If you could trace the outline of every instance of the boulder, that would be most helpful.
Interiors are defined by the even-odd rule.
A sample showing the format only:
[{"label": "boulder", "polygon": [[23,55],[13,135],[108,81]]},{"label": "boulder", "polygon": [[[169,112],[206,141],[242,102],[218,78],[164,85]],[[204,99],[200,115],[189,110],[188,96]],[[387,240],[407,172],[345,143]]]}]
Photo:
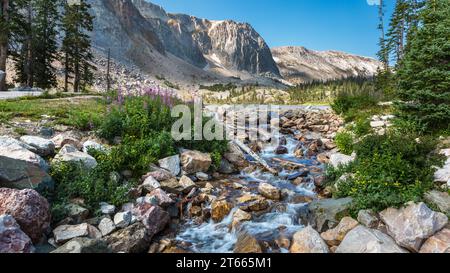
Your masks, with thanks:
[{"label": "boulder", "polygon": [[55,151],[55,147],[54,143],[50,140],[35,136],[22,136],[20,139],[22,142],[36,149],[36,153],[41,156],[46,156],[53,155]]},{"label": "boulder", "polygon": [[56,149],[59,149],[63,147],[68,144],[74,147],[78,150],[81,150],[84,146],[79,142],[80,136],[76,133],[72,131],[68,131],[63,133],[62,133],[52,138],[52,141],[55,145]]},{"label": "boulder", "polygon": [[446,228],[437,233],[425,241],[425,242],[422,246],[419,252],[422,253],[450,253],[450,229]]},{"label": "boulder", "polygon": [[161,189],[155,189],[147,196],[151,197],[155,197],[157,201],[157,205],[161,206],[162,207],[167,207],[175,203],[175,201],[171,199],[167,193]]},{"label": "boulder", "polygon": [[34,153],[37,153],[37,149],[36,148],[29,145],[12,137],[8,136],[0,136],[0,147],[5,148],[10,147],[19,146]]},{"label": "boulder", "polygon": [[231,212],[232,208],[233,207],[231,203],[224,199],[217,200],[217,199],[212,202],[211,207],[211,218],[216,222],[220,222]]},{"label": "boulder", "polygon": [[107,150],[103,145],[91,140],[90,140],[83,142],[82,149],[83,153],[89,154],[89,150],[103,151],[102,152],[107,151]]},{"label": "boulder", "polygon": [[210,180],[210,176],[207,174],[203,172],[197,172],[195,175],[196,178],[200,181],[206,181]]},{"label": "boulder", "polygon": [[0,253],[30,253],[34,252],[34,248],[31,240],[20,228],[20,227],[15,220],[11,215],[4,214],[0,216]]},{"label": "boulder", "polygon": [[312,228],[311,226],[307,226],[294,234],[292,242],[290,249],[290,253],[330,253],[327,245],[321,237],[319,233]]},{"label": "boulder", "polygon": [[442,192],[434,190],[431,191],[426,193],[424,197],[426,201],[430,203],[435,205],[440,211],[448,215],[450,215],[450,195],[446,192]]},{"label": "boulder", "polygon": [[281,196],[281,191],[277,188],[267,183],[260,183],[258,187],[258,190],[260,194],[269,199],[276,200],[280,200]]},{"label": "boulder", "polygon": [[[162,189],[167,192],[175,194],[180,194],[184,190],[189,191],[193,186],[194,188],[195,184],[188,176],[184,176],[180,179],[180,183],[176,178],[170,178],[172,179],[162,181],[160,182],[161,188]],[[186,188],[182,187],[184,186],[188,186]],[[191,184],[194,183],[194,185]]]},{"label": "boulder", "polygon": [[103,236],[106,236],[112,233],[116,228],[115,224],[114,223],[111,219],[104,217],[100,222],[98,226],[98,228]]},{"label": "boulder", "polygon": [[140,222],[138,222],[124,229],[119,230],[108,236],[105,239],[109,247],[116,253],[120,252],[131,253],[143,253],[149,248],[150,244],[150,240],[147,234],[147,230],[145,226]]},{"label": "boulder", "polygon": [[330,246],[338,246],[344,238],[346,234],[354,228],[360,224],[355,220],[350,217],[344,217],[338,225],[334,228],[322,233],[321,236],[324,241]]},{"label": "boulder", "polygon": [[262,249],[261,245],[255,237],[250,234],[246,232],[240,232],[236,243],[234,249],[234,253],[243,253],[241,254],[248,253],[263,253],[263,249]]},{"label": "boulder", "polygon": [[162,159],[158,161],[160,167],[164,169],[169,171],[173,176],[177,176],[181,171],[180,164],[180,159],[179,155],[176,155]]},{"label": "boulder", "polygon": [[239,168],[244,168],[248,166],[248,161],[247,163],[246,157],[244,153],[239,147],[239,146],[232,142],[229,142],[228,147],[228,151],[224,154],[224,158],[228,161],[235,166]]},{"label": "boulder", "polygon": [[242,223],[242,222],[249,221],[252,219],[252,215],[251,214],[240,209],[237,209],[233,214],[232,224],[232,228],[235,229],[238,225]]},{"label": "boulder", "polygon": [[440,155],[441,154],[448,158],[447,159],[444,166],[438,169],[437,170],[434,175],[435,182],[444,183],[448,183],[446,184],[450,185],[450,149],[444,149],[440,151]]},{"label": "boulder", "polygon": [[237,171],[236,169],[227,159],[223,158],[222,158],[218,172],[222,174],[232,174],[236,172]]},{"label": "boulder", "polygon": [[24,144],[19,144],[18,141],[8,138],[2,138],[0,141],[0,187],[18,188],[19,189],[45,187],[51,185],[52,181],[51,177],[47,173],[49,167],[45,160],[38,155],[25,148],[30,145]]},{"label": "boulder", "polygon": [[188,174],[193,174],[197,172],[207,172],[210,167],[212,163],[212,160],[210,155],[206,153],[202,153],[198,151],[195,151],[187,150],[181,153],[181,159],[182,169]]},{"label": "boulder", "polygon": [[145,181],[148,177],[152,177],[153,178],[159,182],[167,180],[174,178],[174,176],[168,171],[163,169],[157,168],[157,169],[144,175],[142,179],[143,180]]},{"label": "boulder", "polygon": [[93,226],[86,223],[76,225],[63,225],[59,226],[53,230],[55,242],[59,244],[64,243],[72,239],[80,237],[88,237],[93,239],[97,239],[101,238],[101,233],[98,229]]},{"label": "boulder", "polygon": [[335,153],[330,156],[329,164],[334,167],[336,168],[342,165],[346,165],[354,161],[355,160],[355,156],[350,156],[339,153]]},{"label": "boulder", "polygon": [[50,253],[87,253],[91,254],[98,253],[110,253],[112,252],[104,240],[94,239],[88,238],[82,237],[84,238],[75,238],[69,241],[60,247]]},{"label": "boulder", "polygon": [[348,210],[352,202],[352,198],[345,198],[341,199],[330,199],[316,200],[310,203],[308,207],[309,213],[308,222],[320,232],[324,232],[328,230],[337,226],[341,218],[348,215]]},{"label": "boulder", "polygon": [[132,219],[132,215],[131,211],[127,211],[123,212],[120,212],[114,215],[114,223],[117,228],[124,228],[130,225]]},{"label": "boulder", "polygon": [[67,216],[68,216],[73,219],[75,223],[80,223],[84,220],[89,216],[89,210],[81,206],[76,204],[71,203],[65,206],[65,211],[67,212]]},{"label": "boulder", "polygon": [[138,220],[142,222],[147,230],[147,234],[150,240],[154,235],[160,232],[166,227],[170,220],[169,212],[164,211],[161,207],[146,203],[141,203],[137,204],[133,210],[133,214],[137,217]]},{"label": "boulder", "polygon": [[0,188],[0,214],[9,214],[15,219],[23,231],[31,238],[33,242],[38,242],[50,226],[51,217],[49,204],[45,198],[41,196],[35,191],[30,189],[20,190],[4,188]]},{"label": "boulder", "polygon": [[411,251],[418,252],[423,242],[440,230],[448,223],[448,218],[444,214],[435,212],[430,209],[423,203],[416,204],[412,203],[408,203],[407,206],[400,209],[389,208],[381,212],[380,215],[381,220],[386,224],[388,234],[394,238],[399,245],[406,248]]},{"label": "boulder", "polygon": [[68,163],[73,163],[82,164],[80,165],[87,169],[92,169],[96,167],[97,165],[97,161],[91,156],[89,154],[78,151],[77,148],[69,144],[66,144],[53,159],[53,163],[65,162]]},{"label": "boulder", "polygon": [[398,246],[392,238],[378,230],[372,229],[360,225],[349,231],[342,242],[338,247],[334,253],[406,253],[407,251]]},{"label": "boulder", "polygon": [[142,184],[142,187],[146,190],[144,191],[150,192],[161,187],[161,184],[152,176],[148,176],[144,181]]},{"label": "boulder", "polygon": [[182,191],[186,193],[192,190],[197,185],[187,176],[182,176],[178,183],[181,188]]},{"label": "boulder", "polygon": [[378,226],[379,222],[379,220],[374,212],[370,210],[359,210],[357,218],[358,222],[365,226],[369,228],[375,228]]},{"label": "boulder", "polygon": [[245,194],[237,199],[238,205],[239,203],[239,208],[245,211],[252,211],[256,212],[266,210],[269,206],[269,202],[263,197],[259,195],[247,194]]},{"label": "boulder", "polygon": [[100,210],[102,214],[108,215],[112,215],[116,211],[116,207],[107,203],[103,202],[101,202],[100,204],[99,202],[100,208]]},{"label": "boulder", "polygon": [[287,147],[283,146],[278,146],[274,151],[275,154],[280,155],[284,154],[288,154],[288,150]]}]

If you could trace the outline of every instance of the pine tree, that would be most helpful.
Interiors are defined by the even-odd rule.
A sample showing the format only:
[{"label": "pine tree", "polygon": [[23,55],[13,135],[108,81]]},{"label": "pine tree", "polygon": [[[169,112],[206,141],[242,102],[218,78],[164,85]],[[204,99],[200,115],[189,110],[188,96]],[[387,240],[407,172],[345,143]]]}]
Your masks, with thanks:
[{"label": "pine tree", "polygon": [[36,17],[34,24],[34,43],[33,41],[34,49],[34,81],[36,86],[44,89],[54,87],[56,84],[56,78],[55,69],[52,64],[57,57],[58,48],[57,43],[57,26],[59,18],[58,9],[59,0],[37,0],[35,5]]},{"label": "pine tree", "polygon": [[380,49],[378,53],[377,54],[379,58],[379,60],[383,63],[385,71],[389,70],[389,55],[387,45],[386,45],[384,21],[384,1],[380,0],[379,7],[378,15],[379,17],[379,23],[378,28],[380,31],[380,36],[379,43]]},{"label": "pine tree", "polygon": [[35,13],[34,10],[34,0],[23,0],[21,1],[17,1],[15,9],[14,17],[16,21],[15,29],[11,32],[15,37],[15,43],[18,44],[18,48],[12,54],[15,61],[16,78],[15,81],[20,83],[25,86],[33,87],[34,81],[34,56],[33,39],[34,35],[33,28],[33,22]]},{"label": "pine tree", "polygon": [[450,2],[447,0],[429,0],[420,15],[417,29],[410,36],[404,57],[399,64],[396,76],[398,81],[399,97],[402,101],[397,106],[400,113],[403,118],[418,125],[420,129],[429,130],[448,128],[450,123],[450,72],[449,68],[450,60]]},{"label": "pine tree", "polygon": [[73,3],[71,4],[66,2],[64,10],[64,15],[62,21],[62,28],[64,32],[64,37],[62,45],[62,50],[64,54],[65,78],[65,89],[68,89],[69,80],[73,78],[73,88],[74,92],[78,92],[81,90],[86,88],[92,81],[92,73],[93,67],[91,64],[93,57],[91,50],[91,42],[89,34],[87,33],[93,31],[93,17],[89,12],[90,6],[85,0],[81,0],[77,3]]},{"label": "pine tree", "polygon": [[[9,34],[9,0],[0,0],[0,70],[6,72],[6,63],[8,54]],[[6,77],[0,80],[0,91],[6,90]]]}]

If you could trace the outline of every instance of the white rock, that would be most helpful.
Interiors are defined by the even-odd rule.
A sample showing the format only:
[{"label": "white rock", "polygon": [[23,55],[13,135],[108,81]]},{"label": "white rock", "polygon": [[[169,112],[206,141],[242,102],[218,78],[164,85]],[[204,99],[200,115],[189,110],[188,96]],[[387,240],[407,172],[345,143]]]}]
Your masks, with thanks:
[{"label": "white rock", "polygon": [[330,165],[331,165],[336,168],[342,165],[346,165],[354,161],[355,160],[355,156],[352,155],[352,156],[345,155],[341,153],[335,153],[330,156]]},{"label": "white rock", "polygon": [[334,253],[406,253],[407,251],[398,246],[392,238],[378,230],[372,229],[360,225],[348,232],[341,244],[338,247]]},{"label": "white rock", "polygon": [[31,146],[16,139],[8,136],[0,136],[0,147],[7,148],[10,146],[14,147],[15,146],[19,146],[34,153],[37,153],[37,149],[36,148]]},{"label": "white rock", "polygon": [[373,128],[378,128],[383,127],[385,126],[385,122],[383,121],[372,121],[371,123],[370,121],[370,126]]},{"label": "white rock", "polygon": [[74,225],[65,225],[59,226],[53,230],[53,233],[55,238],[55,242],[59,244],[62,243],[66,242],[74,238],[81,237],[87,237],[95,239],[97,238],[101,238],[101,233],[94,227],[86,223],[82,223],[84,224]]},{"label": "white rock", "polygon": [[82,151],[85,153],[89,153],[87,152],[91,149],[99,151],[106,151],[106,148],[102,145],[94,141],[90,140],[83,142],[83,147]]},{"label": "white rock", "polygon": [[209,179],[209,175],[203,172],[198,172],[194,175],[201,181],[208,181]]},{"label": "white rock", "polygon": [[98,226],[98,228],[103,236],[109,235],[111,233],[116,229],[116,227],[114,223],[111,219],[107,218],[103,218],[100,222]]},{"label": "white rock", "polygon": [[132,213],[131,211],[127,211],[125,212],[121,212],[117,213],[114,217],[114,224],[119,228],[124,228],[131,224],[132,217]]},{"label": "white rock", "polygon": [[443,228],[448,222],[447,216],[442,213],[438,213],[431,210],[423,203],[415,204],[410,202],[406,207],[399,209],[389,208],[381,212],[380,215],[381,220],[386,224],[388,234],[394,238],[398,244],[414,252],[418,252],[424,241]]}]

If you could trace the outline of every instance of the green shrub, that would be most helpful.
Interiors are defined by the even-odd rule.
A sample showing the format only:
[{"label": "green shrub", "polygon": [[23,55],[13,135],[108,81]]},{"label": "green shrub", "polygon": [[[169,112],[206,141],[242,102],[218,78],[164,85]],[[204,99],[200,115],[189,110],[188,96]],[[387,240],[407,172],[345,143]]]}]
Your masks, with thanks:
[{"label": "green shrub", "polygon": [[[365,138],[355,146],[357,157],[356,161],[345,171],[353,173],[354,177],[349,179],[345,182],[339,184],[339,191],[336,193],[337,197],[350,196],[354,198],[353,211],[355,213],[362,209],[373,209],[378,211],[391,206],[399,206],[409,201],[418,201],[422,199],[423,194],[433,186],[433,165],[439,164],[439,157],[429,157],[435,146],[436,142],[424,137],[420,142],[416,141],[417,136],[412,134],[399,134],[394,132],[386,136],[372,135]],[[334,176],[330,175],[330,180],[338,178],[341,173],[336,173]]]},{"label": "green shrub", "polygon": [[356,136],[360,137],[368,134],[371,133],[372,129],[371,124],[370,126],[370,121],[369,119],[365,117],[362,117],[357,119],[353,128],[352,127],[352,131],[356,134]]},{"label": "green shrub", "polygon": [[352,134],[348,132],[341,132],[337,134],[335,138],[335,142],[340,151],[344,154],[348,155],[352,154],[352,153],[354,149],[354,140]]}]

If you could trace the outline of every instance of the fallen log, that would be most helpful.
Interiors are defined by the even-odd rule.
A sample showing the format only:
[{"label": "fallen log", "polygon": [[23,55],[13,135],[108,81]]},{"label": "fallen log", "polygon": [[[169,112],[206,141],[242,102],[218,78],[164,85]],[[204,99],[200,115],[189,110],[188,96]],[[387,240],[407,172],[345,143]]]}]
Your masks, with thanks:
[{"label": "fallen log", "polygon": [[263,167],[268,171],[274,175],[278,175],[278,171],[271,167],[270,166],[266,161],[254,152],[246,145],[240,141],[238,140],[233,140],[233,142],[237,145],[245,152],[251,156]]}]

